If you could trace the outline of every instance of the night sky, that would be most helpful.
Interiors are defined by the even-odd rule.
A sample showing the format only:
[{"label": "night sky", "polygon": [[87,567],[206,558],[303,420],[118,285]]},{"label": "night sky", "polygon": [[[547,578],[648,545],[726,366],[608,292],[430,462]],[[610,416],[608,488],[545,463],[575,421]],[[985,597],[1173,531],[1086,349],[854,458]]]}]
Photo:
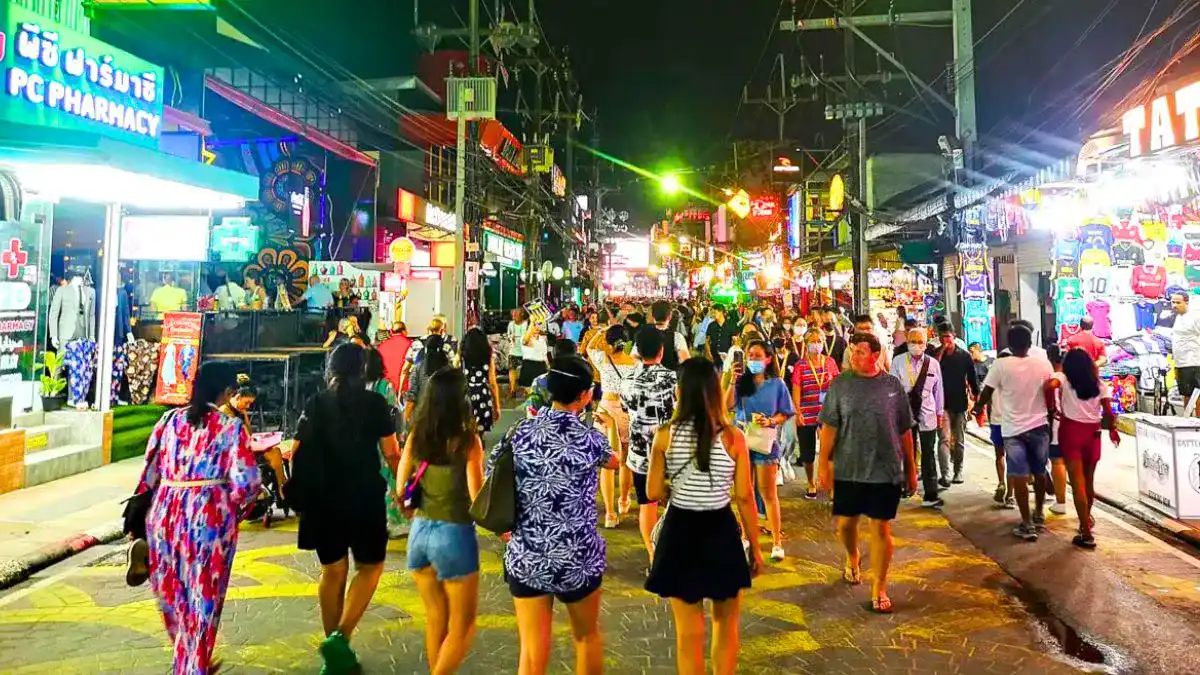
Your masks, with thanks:
[{"label": "night sky", "polygon": [[[781,4],[775,0],[697,2],[693,0],[536,0],[550,43],[568,50],[588,108],[598,108],[601,145],[606,151],[652,167],[669,161],[681,166],[701,166],[729,158],[731,138],[773,138],[776,118],[757,106],[739,106],[740,90],[749,80],[752,96],[763,96],[768,79],[778,79],[772,63],[777,53],[786,53],[790,73],[797,70],[803,53],[813,69],[824,52],[829,73],[841,72],[841,33],[770,34]],[[1079,90],[1070,90],[1127,47],[1146,23],[1150,31],[1181,3],[1144,0],[976,0],[974,15],[976,39],[983,37],[977,56],[980,130],[1018,139],[1034,128],[1070,137],[1094,128],[1112,95],[1078,117]],[[412,0],[364,0],[336,5],[316,0],[239,0],[259,18],[314,43],[320,51],[365,77],[411,73],[418,49],[409,36],[412,25]],[[902,81],[870,91],[884,102],[901,105],[932,122],[896,115],[873,134],[873,150],[936,150],[936,136],[953,129],[952,119],[931,102],[928,106],[914,99],[913,87]],[[869,33],[944,92],[945,85],[938,80],[952,56],[949,30],[908,26],[902,29],[872,29]],[[818,102],[800,105],[789,119],[788,135],[804,145],[830,145],[840,140],[840,128],[823,121],[826,91]],[[466,0],[423,0],[422,19],[435,18],[444,26],[461,26],[466,17]],[[950,0],[864,0],[859,13],[947,9]],[[795,0],[798,14],[814,17],[830,15],[826,0]],[[1162,61],[1176,44],[1169,33],[1146,52]],[[874,72],[876,60],[868,46],[858,45],[859,71]],[[1147,74],[1135,68],[1116,89],[1131,87]],[[501,0],[509,18],[515,4],[525,14],[525,0]],[[1180,24],[1180,32],[1194,31],[1200,10]],[[494,0],[483,0],[485,21],[494,14]],[[785,16],[792,12],[793,0],[782,0]],[[994,31],[996,23],[1016,8]]]}]

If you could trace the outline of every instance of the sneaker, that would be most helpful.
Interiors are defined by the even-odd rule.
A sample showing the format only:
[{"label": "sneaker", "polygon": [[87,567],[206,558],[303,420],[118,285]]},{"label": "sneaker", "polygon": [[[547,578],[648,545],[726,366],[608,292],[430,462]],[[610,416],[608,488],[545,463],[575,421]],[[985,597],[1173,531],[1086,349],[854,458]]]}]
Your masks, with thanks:
[{"label": "sneaker", "polygon": [[127,550],[127,562],[126,581],[128,586],[133,587],[139,586],[147,581],[149,576],[148,561],[148,543],[143,539],[132,540]]},{"label": "sneaker", "polygon": [[1078,547],[1086,549],[1096,549],[1096,542],[1094,536],[1090,535],[1085,535],[1079,532],[1072,540],[1072,544]]},{"label": "sneaker", "polygon": [[783,547],[778,545],[776,545],[772,548],[770,556],[771,560],[776,561],[781,561],[785,559],[786,555],[785,551]]},{"label": "sneaker", "polygon": [[618,527],[620,519],[618,515],[615,514],[611,515],[606,515],[604,527],[607,529],[613,529]]},{"label": "sneaker", "polygon": [[1013,510],[1017,508],[1016,506],[1014,497],[1010,496],[1006,496],[1001,504],[1001,508],[1007,510]]},{"label": "sneaker", "polygon": [[1050,506],[1049,509],[1052,514],[1059,515],[1065,515],[1067,511],[1067,507],[1065,503],[1060,503],[1056,502],[1056,503]]},{"label": "sneaker", "polygon": [[938,485],[943,489],[948,489],[951,487],[951,483],[947,478],[943,478],[938,481]]},{"label": "sneaker", "polygon": [[965,482],[962,476],[962,469],[960,468],[954,470],[953,478],[951,482],[954,484],[962,484]]},{"label": "sneaker", "polygon": [[940,498],[936,498],[932,499],[924,499],[920,505],[925,508],[940,509],[944,504],[944,500]]},{"label": "sneaker", "polygon": [[1039,531],[1044,531],[1046,527],[1045,522],[1045,513],[1039,510],[1035,510],[1031,515],[1032,525]]},{"label": "sneaker", "polygon": [[1038,537],[1037,529],[1030,523],[1021,523],[1013,529],[1013,534],[1024,541],[1037,541]]},{"label": "sneaker", "polygon": [[1007,488],[1003,485],[998,485],[994,493],[993,497],[994,501],[998,503],[1003,505],[1006,499]]},{"label": "sneaker", "polygon": [[339,630],[332,633],[320,644],[319,651],[325,662],[323,670],[333,674],[350,673],[358,666],[357,657],[349,642],[348,638]]}]

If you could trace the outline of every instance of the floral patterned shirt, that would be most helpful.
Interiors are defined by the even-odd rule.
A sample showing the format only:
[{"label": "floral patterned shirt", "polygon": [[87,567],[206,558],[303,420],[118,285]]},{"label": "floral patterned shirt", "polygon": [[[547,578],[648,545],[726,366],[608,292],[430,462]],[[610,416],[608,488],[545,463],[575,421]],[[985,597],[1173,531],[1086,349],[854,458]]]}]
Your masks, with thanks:
[{"label": "floral patterned shirt", "polygon": [[659,427],[669,422],[673,415],[676,402],[676,373],[660,364],[654,364],[649,366],[640,365],[626,387],[622,389],[621,400],[629,416],[630,440],[626,463],[632,472],[644,475],[648,473],[650,452],[654,436]]},{"label": "floral patterned shirt", "polygon": [[[546,409],[537,416],[521,422],[514,430],[511,440],[517,488],[516,523],[505,553],[505,572],[527,586],[549,593],[565,593],[577,590],[603,575],[606,568],[606,545],[597,528],[596,494],[598,487],[598,469],[609,461],[613,451],[604,435],[577,416],[562,410]],[[493,452],[489,459],[489,471],[494,458]]]}]

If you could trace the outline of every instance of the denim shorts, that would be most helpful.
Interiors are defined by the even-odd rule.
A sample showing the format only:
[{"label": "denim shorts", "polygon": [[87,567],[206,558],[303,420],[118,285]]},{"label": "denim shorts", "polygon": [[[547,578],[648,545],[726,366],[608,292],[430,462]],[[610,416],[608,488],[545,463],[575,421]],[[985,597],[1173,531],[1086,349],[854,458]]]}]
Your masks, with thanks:
[{"label": "denim shorts", "polygon": [[407,565],[410,570],[420,570],[432,565],[439,581],[453,580],[478,572],[480,568],[480,559],[476,531],[473,523],[453,523],[416,517],[413,521],[408,539],[407,554]]},{"label": "denim shorts", "polygon": [[1032,475],[1045,475],[1049,459],[1050,431],[1048,424],[1011,437],[1004,437],[1004,445],[1006,460],[1006,475],[1020,477]]}]

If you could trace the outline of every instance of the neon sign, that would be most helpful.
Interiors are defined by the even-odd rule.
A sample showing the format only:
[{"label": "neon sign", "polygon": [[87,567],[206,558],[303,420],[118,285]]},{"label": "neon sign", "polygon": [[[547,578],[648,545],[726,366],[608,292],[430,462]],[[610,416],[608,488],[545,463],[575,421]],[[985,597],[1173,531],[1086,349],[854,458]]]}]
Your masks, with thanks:
[{"label": "neon sign", "polygon": [[1129,138],[1131,158],[1173,147],[1186,142],[1200,139],[1200,82],[1196,82],[1178,89],[1173,93],[1156,98],[1149,105],[1142,105],[1126,112],[1122,118],[1123,131]]},{"label": "neon sign", "polygon": [[425,211],[425,223],[436,228],[452,232],[457,231],[457,216],[452,212],[447,211],[430,202],[426,202]]},{"label": "neon sign", "polygon": [[497,262],[506,267],[518,269],[522,266],[524,245],[519,242],[489,231],[484,231],[484,250],[497,258]]},{"label": "neon sign", "polygon": [[773,196],[766,196],[753,198],[750,203],[750,216],[753,218],[772,218],[779,214],[780,208],[779,200]]},{"label": "neon sign", "polygon": [[0,97],[0,119],[12,123],[63,128],[97,133],[156,148],[161,128],[163,102],[160,89],[163,69],[99,41],[60,26],[26,9],[6,3],[0,7],[0,58],[3,62],[3,93]]}]

